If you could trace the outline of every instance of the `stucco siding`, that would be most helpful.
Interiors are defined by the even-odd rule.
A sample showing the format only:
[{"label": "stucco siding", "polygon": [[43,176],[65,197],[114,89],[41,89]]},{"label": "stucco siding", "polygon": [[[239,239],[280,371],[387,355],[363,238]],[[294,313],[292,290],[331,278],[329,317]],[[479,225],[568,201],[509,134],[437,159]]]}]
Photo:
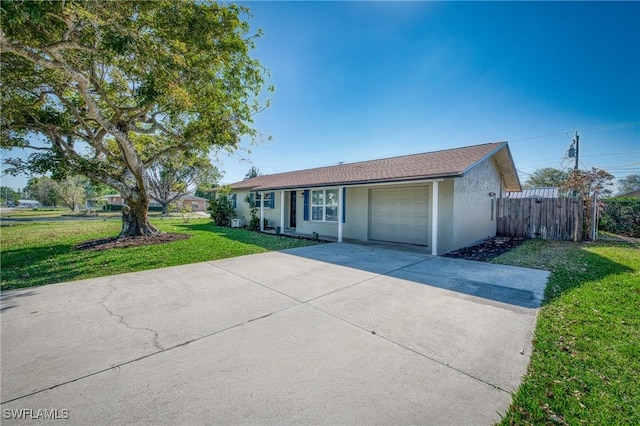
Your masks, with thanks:
[{"label": "stucco siding", "polygon": [[[489,193],[501,194],[501,178],[494,160],[490,159],[477,165],[463,177],[443,179],[438,184],[438,244],[437,253],[441,254],[467,245],[486,237],[494,236],[496,231],[495,207],[492,215],[492,198]],[[404,188],[427,187],[428,214],[426,218],[428,231],[427,245],[431,246],[433,232],[432,225],[433,182],[420,183],[346,187],[345,210],[345,221],[343,225],[343,238],[364,241],[370,240],[372,231],[371,218],[372,204],[371,191],[383,187],[400,189]],[[315,232],[322,238],[336,239],[338,235],[338,222],[311,221],[310,214],[308,220],[304,220],[304,190],[298,189],[296,193],[296,226],[295,231],[299,234],[311,235]],[[280,214],[282,191],[274,191],[274,208],[264,208],[264,217],[269,221],[269,225],[290,228],[290,208],[291,190],[284,192],[285,205],[283,225]],[[236,206],[234,210],[237,217],[244,218],[246,225],[250,219],[250,206],[245,200],[250,191],[236,191]],[[319,189],[333,189],[336,187],[318,188]]]},{"label": "stucco siding", "polygon": [[457,248],[469,245],[484,238],[496,236],[495,204],[492,217],[492,198],[489,193],[500,194],[502,184],[500,175],[493,159],[489,159],[477,165],[464,176],[459,178],[455,178],[453,196],[453,231],[452,248]]},{"label": "stucco siding", "polygon": [[236,218],[244,219],[246,225],[249,223],[250,217],[250,206],[245,200],[249,193],[249,191],[234,191],[231,195],[235,194],[236,198],[236,206],[233,210]]}]

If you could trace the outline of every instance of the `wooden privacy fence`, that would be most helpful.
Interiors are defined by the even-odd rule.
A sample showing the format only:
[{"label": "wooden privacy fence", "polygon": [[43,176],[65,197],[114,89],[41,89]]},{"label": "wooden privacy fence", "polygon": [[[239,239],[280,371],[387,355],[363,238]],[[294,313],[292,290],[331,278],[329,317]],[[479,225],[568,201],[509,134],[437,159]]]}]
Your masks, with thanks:
[{"label": "wooden privacy fence", "polygon": [[518,198],[514,199],[500,198],[497,202],[497,235],[503,236],[537,238],[559,240],[580,241],[582,237],[584,216],[583,198]]}]

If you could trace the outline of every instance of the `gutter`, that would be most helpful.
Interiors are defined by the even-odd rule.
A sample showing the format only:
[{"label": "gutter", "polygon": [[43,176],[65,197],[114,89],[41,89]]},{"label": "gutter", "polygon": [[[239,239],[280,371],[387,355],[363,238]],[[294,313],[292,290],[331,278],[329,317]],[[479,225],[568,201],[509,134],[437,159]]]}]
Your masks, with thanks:
[{"label": "gutter", "polygon": [[409,177],[397,179],[377,180],[369,180],[342,182],[339,181],[305,185],[289,186],[276,186],[272,187],[262,186],[239,188],[234,188],[238,190],[247,189],[251,191],[291,190],[295,190],[303,188],[314,188],[340,186],[348,187],[363,186],[372,186],[390,184],[423,183],[427,182],[442,181],[443,179],[450,178],[463,177],[463,173],[458,172],[449,174],[425,177]]}]

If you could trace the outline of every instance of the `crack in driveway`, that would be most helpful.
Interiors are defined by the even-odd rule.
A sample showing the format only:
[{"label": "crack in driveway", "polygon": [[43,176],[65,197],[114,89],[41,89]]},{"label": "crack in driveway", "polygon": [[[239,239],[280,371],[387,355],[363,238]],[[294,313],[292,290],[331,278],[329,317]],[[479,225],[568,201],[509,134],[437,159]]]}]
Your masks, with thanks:
[{"label": "crack in driveway", "polygon": [[133,326],[126,321],[125,320],[125,316],[118,314],[114,312],[105,304],[108,298],[110,298],[118,289],[112,285],[113,279],[108,282],[108,286],[112,289],[108,294],[101,298],[97,304],[103,307],[109,315],[118,319],[118,323],[123,325],[127,328],[131,330],[138,330],[151,332],[153,335],[153,346],[160,351],[164,350],[163,346],[158,342],[159,335],[157,331],[153,329],[146,327],[137,327]]},{"label": "crack in driveway", "polygon": [[[301,304],[297,304],[263,315],[235,324],[195,338],[165,348],[161,348],[155,351],[139,357],[110,366],[100,370],[96,371],[71,379],[22,395],[8,399],[4,401],[0,401],[0,405],[16,401],[72,383],[110,371],[117,370],[126,365],[131,364],[174,349],[186,346],[197,341],[231,330],[256,321],[270,317],[272,315],[277,314],[300,305]],[[113,316],[120,317],[120,315],[112,314]]]},{"label": "crack in driveway", "polygon": [[508,391],[481,378],[473,375],[447,363],[412,348],[401,343],[339,316],[326,311],[310,303],[325,297],[344,291],[377,278],[387,276],[397,271],[425,262],[430,262],[434,258],[426,258],[386,271],[369,276],[325,293],[306,300],[300,300],[283,292],[238,273],[226,269],[217,265],[213,264],[214,267],[234,275],[254,284],[286,297],[293,301],[290,306],[265,313],[254,312],[255,317],[213,331],[170,346],[164,347],[159,343],[159,331],[146,327],[135,327],[127,319],[127,315],[118,314],[116,308],[109,308],[109,299],[120,289],[113,284],[114,278],[107,283],[111,289],[105,296],[101,297],[97,303],[104,308],[108,315],[116,319],[118,324],[122,324],[129,329],[145,331],[153,334],[153,345],[154,351],[138,357],[67,380],[60,378],[61,382],[49,386],[45,384],[43,388],[2,402],[4,404],[25,398],[110,371],[117,370],[126,365],[131,364],[180,347],[186,346],[190,344],[251,323],[257,323],[261,320],[302,305],[306,305],[313,309],[359,329],[370,335],[374,335],[394,345],[470,378],[504,392],[509,393]]}]

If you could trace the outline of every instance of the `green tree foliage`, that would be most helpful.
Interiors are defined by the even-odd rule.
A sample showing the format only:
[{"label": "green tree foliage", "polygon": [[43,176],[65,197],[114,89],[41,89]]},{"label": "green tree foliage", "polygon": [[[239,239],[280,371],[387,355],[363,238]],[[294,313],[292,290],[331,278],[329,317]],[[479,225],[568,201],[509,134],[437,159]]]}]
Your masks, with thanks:
[{"label": "green tree foliage", "polygon": [[619,180],[618,181],[618,193],[622,195],[633,191],[640,190],[640,174],[631,174]]},{"label": "green tree foliage", "polygon": [[167,215],[169,205],[183,196],[193,192],[198,188],[219,180],[220,175],[219,171],[213,166],[207,157],[198,157],[179,162],[170,157],[163,157],[147,168],[147,174],[150,186],[150,197],[162,205],[162,213]]},{"label": "green tree foliage", "polygon": [[13,189],[5,186],[0,186],[0,199],[2,200],[2,204],[5,205],[8,203],[12,203],[17,205],[18,201],[21,197],[21,194]]},{"label": "green tree foliage", "polygon": [[229,187],[222,187],[217,192],[216,196],[210,200],[209,210],[211,214],[211,217],[215,223],[219,226],[227,227],[231,226],[231,220],[234,216],[234,211],[232,207],[232,201],[230,195],[231,191]]},{"label": "green tree foliage", "polygon": [[10,156],[5,161],[8,172],[52,173],[51,177],[59,181],[69,175],[82,175],[113,188],[122,195],[127,206],[123,211],[123,224],[120,237],[158,233],[146,216],[150,193],[146,170],[160,158],[169,156],[178,162],[206,155],[212,150],[236,150],[243,134],[255,140],[259,135],[253,127],[253,115],[268,106],[269,100],[264,94],[267,69],[249,55],[259,34],[249,33],[248,11],[241,7],[206,1],[67,1],[4,1],[0,3],[2,26],[0,30],[0,87],[3,105],[0,127],[0,148],[31,148],[33,152],[26,161]]},{"label": "green tree foliage", "polygon": [[47,177],[32,177],[27,182],[25,190],[29,198],[36,200],[45,206],[57,206],[57,195],[52,180]]},{"label": "green tree foliage", "polygon": [[245,198],[245,202],[249,203],[250,209],[250,221],[248,227],[252,230],[259,230],[260,228],[259,207],[257,202],[248,195]]},{"label": "green tree foliage", "polygon": [[555,168],[548,167],[536,170],[531,175],[524,183],[524,188],[543,187],[559,187],[570,177],[570,172]]},{"label": "green tree foliage", "polygon": [[58,181],[54,180],[50,180],[52,187],[56,194],[59,201],[74,212],[80,212],[80,207],[84,205],[87,199],[87,188],[89,184],[88,180],[82,176],[69,176],[62,180]]},{"label": "green tree foliage", "polygon": [[617,234],[624,235],[631,237],[640,238],[640,198],[622,197],[624,198],[614,198],[608,199],[603,202],[602,213],[601,219],[599,225],[599,229]]},{"label": "green tree foliage", "polygon": [[177,200],[170,205],[171,209],[179,213],[182,218],[184,223],[188,223],[192,213],[193,209],[191,205],[183,200]]}]

